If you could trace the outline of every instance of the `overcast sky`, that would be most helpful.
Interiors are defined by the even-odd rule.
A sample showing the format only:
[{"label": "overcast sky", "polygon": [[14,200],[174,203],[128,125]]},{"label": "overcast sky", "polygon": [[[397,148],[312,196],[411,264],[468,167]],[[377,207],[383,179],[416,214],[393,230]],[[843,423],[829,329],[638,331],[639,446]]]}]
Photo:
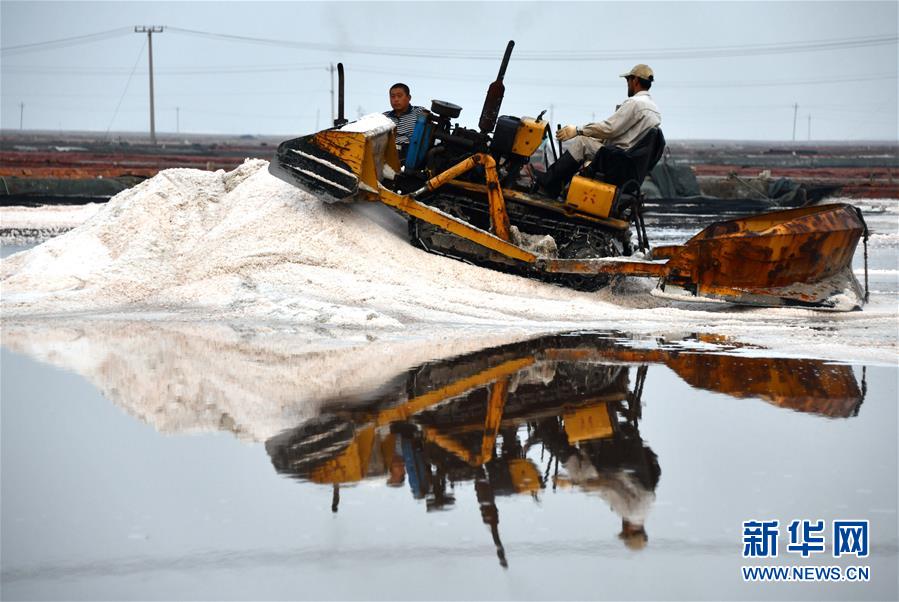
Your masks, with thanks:
[{"label": "overcast sky", "polygon": [[[668,139],[733,139],[790,140],[793,136],[794,104],[798,104],[797,140],[811,140],[897,140],[897,2],[434,2],[54,2],[1,0],[0,4],[2,128],[24,129],[146,131],[149,123],[146,35],[133,32],[134,25],[162,25],[166,31],[153,36],[157,132],[296,135],[328,127],[331,117],[329,64],[343,61],[347,71],[347,117],[389,109],[387,90],[397,80],[411,85],[414,104],[430,105],[431,99],[447,100],[463,106],[460,122],[475,128],[488,84],[495,78],[507,40],[517,42],[506,76],[503,114],[532,116],[548,108],[555,122],[581,124],[606,117],[626,95],[624,80],[617,77],[639,61],[650,64],[657,76],[651,93],[661,109]],[[103,35],[53,44],[45,42],[92,34]]]}]

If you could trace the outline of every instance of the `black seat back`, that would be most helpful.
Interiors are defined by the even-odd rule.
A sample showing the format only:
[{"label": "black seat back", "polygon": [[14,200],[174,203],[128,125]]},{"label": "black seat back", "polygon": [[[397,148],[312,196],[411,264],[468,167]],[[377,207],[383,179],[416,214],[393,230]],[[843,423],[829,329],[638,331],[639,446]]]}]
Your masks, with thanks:
[{"label": "black seat back", "polygon": [[630,182],[635,182],[638,190],[646,176],[659,161],[664,150],[665,140],[660,128],[655,127],[645,131],[632,147],[627,150],[604,144],[599,150],[587,170],[587,176],[621,187]]}]

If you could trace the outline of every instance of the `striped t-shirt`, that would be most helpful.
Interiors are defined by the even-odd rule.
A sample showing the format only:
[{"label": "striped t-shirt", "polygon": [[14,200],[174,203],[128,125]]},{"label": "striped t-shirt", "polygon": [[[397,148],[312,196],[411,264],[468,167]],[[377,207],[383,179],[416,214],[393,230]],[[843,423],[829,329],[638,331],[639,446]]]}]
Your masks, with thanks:
[{"label": "striped t-shirt", "polygon": [[396,125],[396,142],[398,146],[405,146],[409,144],[418,116],[422,113],[423,107],[410,105],[405,113],[398,116],[394,110],[384,112],[384,115],[390,118]]}]

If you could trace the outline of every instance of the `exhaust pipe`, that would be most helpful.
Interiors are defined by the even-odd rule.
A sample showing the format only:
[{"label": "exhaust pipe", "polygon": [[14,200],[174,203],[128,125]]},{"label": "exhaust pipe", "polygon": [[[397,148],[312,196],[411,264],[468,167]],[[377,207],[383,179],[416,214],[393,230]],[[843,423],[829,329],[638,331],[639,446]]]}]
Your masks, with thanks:
[{"label": "exhaust pipe", "polygon": [[334,127],[339,127],[348,123],[347,119],[345,119],[344,106],[345,95],[344,94],[344,84],[345,80],[344,75],[344,68],[342,63],[338,63],[337,67],[338,77],[338,115],[334,122]]},{"label": "exhaust pipe", "polygon": [[496,80],[489,86],[479,121],[479,128],[482,133],[486,134],[491,132],[495,129],[501,106],[505,90],[503,82],[504,77],[511,55],[514,45],[514,41],[510,40],[507,45]]}]

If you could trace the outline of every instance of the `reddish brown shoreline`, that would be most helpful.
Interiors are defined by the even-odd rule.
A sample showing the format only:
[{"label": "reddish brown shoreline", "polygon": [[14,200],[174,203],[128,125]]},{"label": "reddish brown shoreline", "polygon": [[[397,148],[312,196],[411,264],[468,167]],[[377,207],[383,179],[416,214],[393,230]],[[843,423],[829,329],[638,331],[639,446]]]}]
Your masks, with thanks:
[{"label": "reddish brown shoreline", "polygon": [[[0,176],[22,184],[28,181],[66,181],[120,178],[148,178],[164,169],[180,167],[211,170],[232,169],[248,158],[270,159],[280,141],[290,137],[234,137],[203,135],[163,135],[155,147],[138,135],[120,135],[107,140],[91,133],[4,132],[0,137]],[[754,177],[767,170],[772,178],[786,177],[810,186],[840,186],[840,196],[863,198],[883,197],[899,199],[899,154],[896,143],[831,143],[791,145],[782,143],[708,141],[669,142],[669,161],[691,166],[700,183],[730,176]]]}]

